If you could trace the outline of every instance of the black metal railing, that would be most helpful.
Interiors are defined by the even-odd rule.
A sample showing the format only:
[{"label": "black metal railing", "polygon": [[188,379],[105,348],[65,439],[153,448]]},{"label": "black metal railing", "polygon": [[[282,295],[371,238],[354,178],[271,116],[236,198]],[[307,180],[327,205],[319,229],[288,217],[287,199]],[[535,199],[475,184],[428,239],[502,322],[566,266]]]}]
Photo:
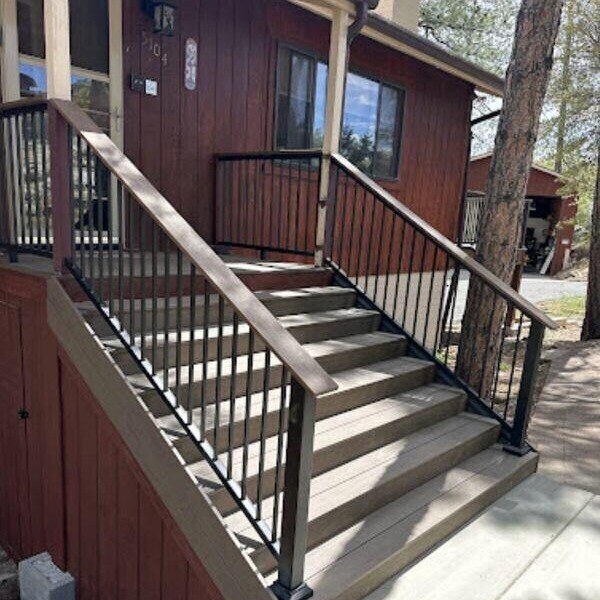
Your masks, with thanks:
[{"label": "black metal railing", "polygon": [[314,254],[321,166],[321,153],[317,151],[283,151],[279,152],[236,154],[219,154],[216,158],[216,236],[218,245],[259,250],[263,253],[270,252],[309,256]]},{"label": "black metal railing", "polygon": [[2,202],[0,202],[0,246],[7,248],[10,254],[25,251],[49,255],[52,248],[52,204],[50,194],[50,182],[48,136],[48,121],[47,104],[45,100],[27,100],[1,105],[0,110],[0,161]]},{"label": "black metal railing", "polygon": [[[330,198],[328,203],[325,253],[326,261],[335,271],[341,283],[355,288],[365,304],[381,312],[386,326],[408,335],[414,353],[434,360],[443,378],[464,388],[476,406],[487,410],[503,423],[505,436],[512,446],[521,449],[525,443],[525,434],[545,328],[556,326],[550,319],[413,213],[341,156],[334,155],[331,160]],[[468,323],[466,307],[469,289],[478,285],[490,304],[489,321],[476,324]],[[489,342],[480,354],[467,347],[468,327],[476,326]]]},{"label": "black metal railing", "polygon": [[[136,382],[144,399],[155,412],[166,406],[167,413],[174,415],[186,438],[195,445],[222,485],[278,562],[278,580],[272,589],[283,598],[304,587],[303,579],[316,400],[319,396],[337,388],[335,383],[282,325],[87,116],[70,102],[52,101],[51,109],[64,127],[67,152],[64,162],[69,210],[59,207],[56,214],[66,215],[67,227],[60,223],[57,230],[69,232],[64,262],[144,374]],[[57,167],[53,165],[54,182],[59,185]]]}]

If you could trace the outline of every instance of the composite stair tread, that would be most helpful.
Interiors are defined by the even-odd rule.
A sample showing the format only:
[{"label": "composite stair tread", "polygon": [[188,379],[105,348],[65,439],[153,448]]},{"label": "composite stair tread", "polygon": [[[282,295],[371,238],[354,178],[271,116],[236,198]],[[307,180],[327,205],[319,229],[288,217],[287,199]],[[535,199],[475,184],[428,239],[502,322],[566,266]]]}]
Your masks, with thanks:
[{"label": "composite stair tread", "polygon": [[[426,478],[432,464],[434,469],[443,466],[440,458],[456,451],[461,459],[467,458],[460,451],[470,452],[471,447],[488,446],[495,441],[499,428],[497,423],[489,419],[463,413],[414,433],[341,465],[327,472],[312,478],[310,496],[309,519],[309,529],[318,521],[322,524],[343,507],[369,497],[390,482],[402,481],[402,485],[408,485],[412,474],[419,470]],[[225,519],[228,525],[241,536],[250,549],[265,550],[253,530],[248,524],[241,512],[237,512]],[[264,500],[264,515],[270,515],[273,505],[273,496]]]},{"label": "composite stair tread", "polygon": [[[306,327],[330,324],[339,324],[343,326],[345,322],[352,320],[373,320],[378,316],[378,312],[354,307],[322,311],[282,315],[277,318],[284,328],[292,331]],[[184,327],[178,332],[173,326],[166,333],[161,329],[154,335],[148,332],[144,337],[144,347],[150,347],[154,342],[159,349],[169,344],[175,344],[179,342],[188,343],[193,339],[197,343],[203,342],[205,329],[202,325],[194,328]],[[217,325],[211,324],[207,329],[209,339],[218,339],[220,329]],[[233,323],[227,322],[222,328],[222,337],[232,337],[234,332]],[[247,335],[250,329],[247,323],[240,322],[238,326],[238,336]],[[343,334],[343,328],[340,332],[340,338]],[[137,344],[141,341],[138,335]],[[108,337],[102,341],[109,341]]]},{"label": "composite stair tread", "polygon": [[[399,356],[392,359],[387,359],[336,372],[331,375],[339,388],[320,397],[317,407],[317,418],[328,416],[379,400],[385,397],[414,389],[432,382],[435,371],[434,365],[427,361],[406,356]],[[161,424],[171,427],[177,422],[163,402],[151,403],[151,407],[156,417],[165,419]],[[251,395],[251,417],[258,417],[262,411],[263,395],[260,391]],[[280,405],[281,392],[279,387],[269,391],[268,412],[277,411]],[[244,418],[245,394],[238,397],[235,404],[236,418]],[[229,400],[224,400],[219,403],[220,409],[220,421],[229,420]],[[216,408],[212,404],[207,407],[206,417],[207,423],[214,425]],[[199,422],[200,409],[196,408],[192,411],[194,416],[194,422]],[[148,402],[150,396],[144,396]]]},{"label": "composite stair tread", "polygon": [[[332,461],[320,461],[318,454],[327,451],[335,450],[347,441],[353,446],[349,451],[355,457],[385,443],[384,431],[395,426],[394,435],[401,435],[400,423],[407,423],[406,428],[414,421],[414,428],[426,419],[432,419],[431,414],[432,410],[438,410],[440,414],[439,419],[458,413],[461,409],[465,396],[460,390],[437,384],[431,384],[410,391],[386,398],[316,421],[314,442],[315,464],[313,472],[325,471]],[[261,445],[260,440],[247,445],[247,477],[252,478],[258,474]],[[276,467],[278,436],[274,435],[265,440],[264,469],[268,470]],[[200,482],[217,482],[216,478],[210,466],[203,460],[190,464],[190,468]],[[245,452],[243,447],[238,447],[233,452],[233,478],[241,479],[244,462]],[[346,461],[347,452],[340,455],[338,461]],[[227,497],[225,490],[218,490],[221,496]],[[378,436],[373,440],[365,441],[368,436]],[[198,457],[197,451],[193,456]]]},{"label": "composite stair tread", "polygon": [[[350,352],[374,348],[378,346],[403,344],[406,340],[400,335],[378,331],[344,338],[329,339],[302,345],[308,354],[317,360],[321,360],[327,357]],[[185,365],[180,368],[181,386],[190,383],[200,383],[203,378],[202,362],[191,366]],[[248,355],[237,356],[236,365],[236,373],[240,375],[246,373],[248,364]],[[152,388],[144,375],[134,375],[130,377],[131,383],[142,389]],[[253,354],[253,371],[257,371],[265,366],[265,355],[263,351]],[[231,375],[233,368],[233,362],[231,358],[224,358],[221,362],[221,377]],[[218,360],[208,362],[207,369],[209,379],[216,378],[218,373]],[[176,387],[177,378],[175,370],[171,369],[169,374],[168,383],[169,387]],[[281,364],[276,356],[272,355],[270,362],[271,368]],[[162,377],[165,371],[159,371],[158,375]]]},{"label": "composite stair tread", "polygon": [[[298,306],[302,307],[302,301],[317,298],[328,300],[339,298],[349,302],[347,308],[353,305],[352,301],[355,297],[355,291],[337,286],[321,286],[278,290],[260,290],[253,293],[264,304],[283,302],[297,302]],[[157,308],[162,310],[167,306],[174,309],[181,303],[182,308],[189,308],[192,304],[190,295],[183,295],[181,299],[173,295],[168,297],[159,297],[156,302]],[[144,300],[140,298],[133,299],[133,309],[139,312],[144,304],[148,311],[153,306],[149,297]],[[211,307],[211,311],[215,311],[219,301],[217,294],[210,294],[209,299]],[[197,309],[204,306],[204,294],[198,294],[195,303]],[[122,310],[129,313],[132,303],[130,299],[124,299]],[[93,309],[93,305],[89,301],[77,304],[83,308]],[[118,299],[115,299],[115,308],[120,309]]]},{"label": "composite stair tread", "polygon": [[385,506],[336,536],[307,553],[305,572],[307,583],[315,591],[314,600],[359,600],[454,532],[535,470],[538,455],[531,453],[523,457],[513,456],[494,446],[466,460],[459,465],[436,477]]}]

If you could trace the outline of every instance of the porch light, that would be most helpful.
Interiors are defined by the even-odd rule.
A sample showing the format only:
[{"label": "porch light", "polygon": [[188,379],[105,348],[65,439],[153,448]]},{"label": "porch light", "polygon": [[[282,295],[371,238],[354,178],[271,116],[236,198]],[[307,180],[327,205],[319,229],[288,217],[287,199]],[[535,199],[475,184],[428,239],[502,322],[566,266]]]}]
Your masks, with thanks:
[{"label": "porch light", "polygon": [[175,23],[177,7],[169,3],[158,0],[142,0],[142,8],[154,21],[154,32],[166,36],[174,36],[175,30]]}]

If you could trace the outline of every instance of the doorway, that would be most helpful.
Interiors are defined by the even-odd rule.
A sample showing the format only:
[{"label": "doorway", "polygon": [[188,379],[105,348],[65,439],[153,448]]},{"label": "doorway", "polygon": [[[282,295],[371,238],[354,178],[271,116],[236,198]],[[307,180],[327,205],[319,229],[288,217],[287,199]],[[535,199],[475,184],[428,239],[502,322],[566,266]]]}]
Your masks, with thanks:
[{"label": "doorway", "polygon": [[[123,91],[122,68],[122,0],[70,0],[70,9],[72,98],[115,142],[120,148],[123,144]],[[10,82],[3,84],[3,101],[15,100],[7,90],[14,90],[12,95],[21,98],[43,96],[47,89],[45,57],[44,20],[43,0],[3,0],[2,28],[5,33],[5,43],[2,50],[2,69],[6,76],[18,78],[18,82]],[[16,48],[10,48],[11,39]]]}]

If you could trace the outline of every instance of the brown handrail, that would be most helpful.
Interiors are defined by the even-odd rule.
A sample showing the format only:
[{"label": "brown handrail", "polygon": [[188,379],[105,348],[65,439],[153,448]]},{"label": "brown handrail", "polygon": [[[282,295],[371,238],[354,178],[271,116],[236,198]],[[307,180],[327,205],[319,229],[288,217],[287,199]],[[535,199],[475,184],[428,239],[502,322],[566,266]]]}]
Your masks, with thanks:
[{"label": "brown handrail", "polygon": [[30,108],[43,107],[47,106],[48,100],[44,97],[36,97],[34,98],[27,98],[9,102],[0,104],[0,115],[4,116],[8,114],[21,112]]},{"label": "brown handrail", "polygon": [[366,188],[376,197],[427,238],[436,244],[459,263],[468,271],[478,277],[498,294],[531,319],[540,323],[553,330],[558,329],[558,324],[530,302],[455,244],[408,208],[342,156],[334,153],[331,157],[332,161]]},{"label": "brown handrail", "polygon": [[262,340],[290,371],[302,387],[310,394],[316,397],[338,388],[337,384],[270,312],[200,236],[99,127],[76,105],[71,102],[51,99],[50,104],[85,141],[93,150],[101,161],[145,210],[176,246],[245,320]]}]

